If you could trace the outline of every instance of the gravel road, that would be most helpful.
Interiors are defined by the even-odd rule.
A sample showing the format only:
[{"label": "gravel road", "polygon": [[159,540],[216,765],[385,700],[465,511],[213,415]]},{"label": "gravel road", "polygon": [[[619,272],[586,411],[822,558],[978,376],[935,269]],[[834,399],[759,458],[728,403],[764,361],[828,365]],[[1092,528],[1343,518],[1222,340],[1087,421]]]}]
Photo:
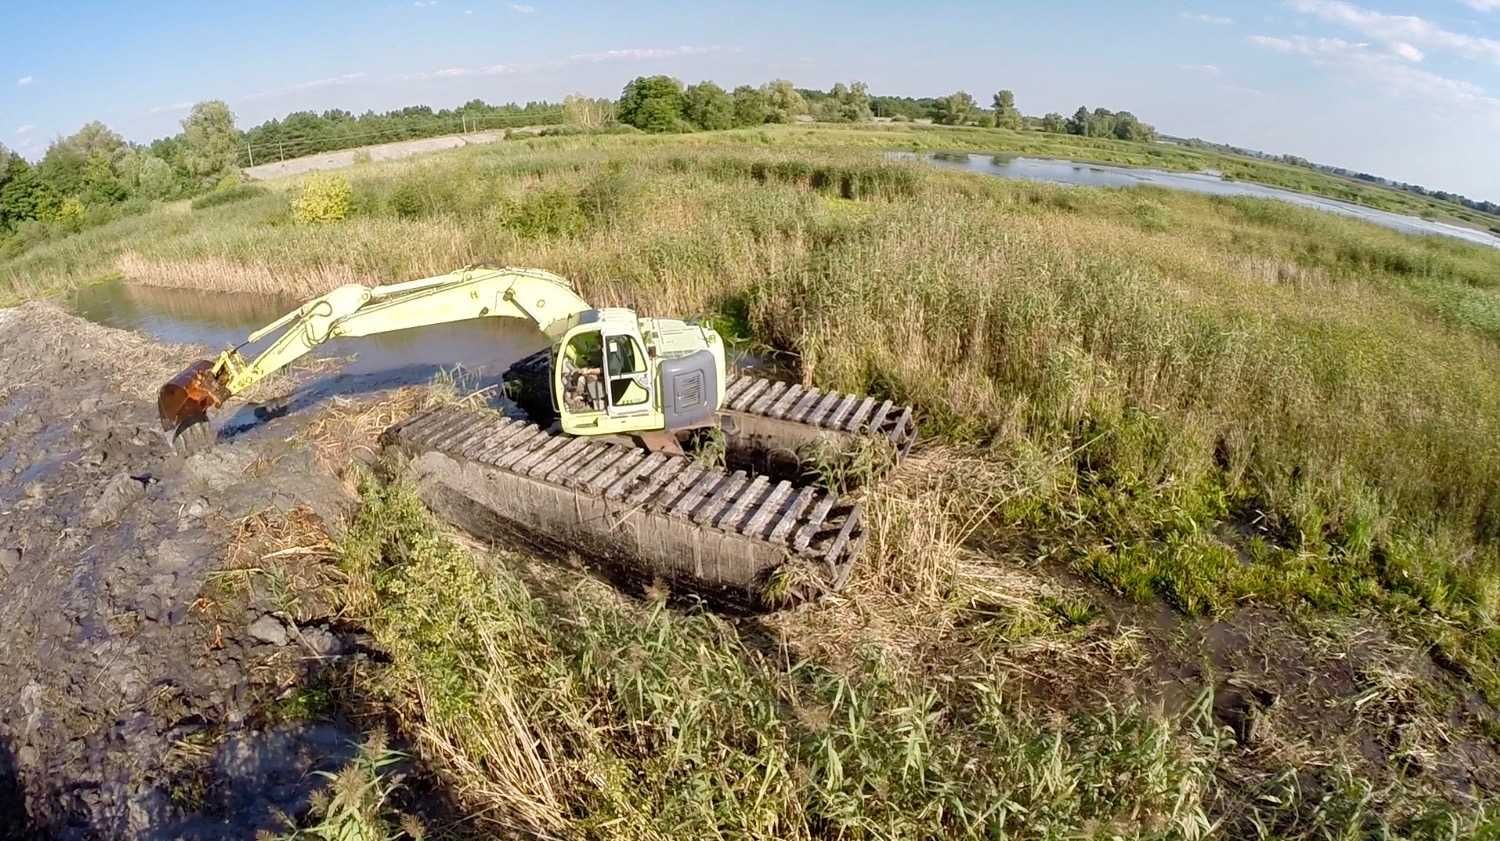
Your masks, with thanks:
[{"label": "gravel road", "polygon": [[[472,145],[489,144],[503,139],[507,130],[491,130],[455,135],[451,135],[395,142],[336,151],[261,164],[242,170],[251,180],[265,180],[317,171],[341,169],[354,165],[356,153],[367,152],[373,161],[395,160],[421,154]],[[541,130],[540,125],[508,129],[513,134],[532,134]]]}]

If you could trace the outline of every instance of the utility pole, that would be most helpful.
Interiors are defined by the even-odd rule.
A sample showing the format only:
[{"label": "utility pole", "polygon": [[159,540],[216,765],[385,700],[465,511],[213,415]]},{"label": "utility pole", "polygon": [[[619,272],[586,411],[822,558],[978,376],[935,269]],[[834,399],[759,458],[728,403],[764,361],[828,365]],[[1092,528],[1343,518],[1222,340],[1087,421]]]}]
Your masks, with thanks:
[{"label": "utility pole", "polygon": [[253,152],[253,147],[248,141],[246,145],[249,164],[250,167],[254,167]]}]

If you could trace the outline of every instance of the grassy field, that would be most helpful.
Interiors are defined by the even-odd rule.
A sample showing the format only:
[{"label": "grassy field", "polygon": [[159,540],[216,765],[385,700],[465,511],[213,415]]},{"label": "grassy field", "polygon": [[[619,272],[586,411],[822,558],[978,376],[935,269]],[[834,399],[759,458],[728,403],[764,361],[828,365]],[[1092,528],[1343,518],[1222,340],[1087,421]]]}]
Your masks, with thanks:
[{"label": "grassy field", "polygon": [[367,624],[393,659],[379,686],[420,752],[471,808],[549,833],[601,836],[848,837],[1465,837],[1497,830],[1491,797],[1500,782],[1500,627],[1500,250],[1399,233],[1278,203],[1136,189],[1103,191],[1011,182],[884,161],[888,147],[1007,150],[1179,168],[1195,166],[1182,150],[1048,138],[1004,132],[797,128],[670,137],[575,137],[526,140],[351,170],[353,215],[333,225],[295,225],[289,208],[295,180],[208,207],[171,206],[38,248],[0,267],[0,295],[35,298],[118,272],[134,283],[306,295],[342,282],[400,280],[482,261],[544,267],[572,278],[588,300],[662,314],[709,316],[817,384],[908,400],[920,411],[927,448],[865,499],[873,535],[849,596],[755,623],[607,596],[547,597],[521,572],[525,559],[463,548],[429,522],[401,486],[366,483],[363,510],[344,543],[350,614]]}]

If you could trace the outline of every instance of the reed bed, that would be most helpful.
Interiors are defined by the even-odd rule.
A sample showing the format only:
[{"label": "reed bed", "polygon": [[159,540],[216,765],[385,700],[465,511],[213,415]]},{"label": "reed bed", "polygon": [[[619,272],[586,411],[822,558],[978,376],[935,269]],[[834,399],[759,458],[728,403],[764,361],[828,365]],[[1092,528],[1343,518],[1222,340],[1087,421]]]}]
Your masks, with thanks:
[{"label": "reed bed", "polygon": [[[46,295],[113,269],[135,282],[306,296],[345,282],[387,282],[483,263],[539,266],[570,277],[591,302],[705,319],[788,362],[806,382],[912,402],[931,448],[866,497],[874,537],[851,594],[825,612],[820,637],[778,663],[720,618],[604,605],[559,612],[507,578],[493,579],[428,523],[401,489],[370,487],[343,554],[353,612],[370,623],[394,661],[384,692],[467,801],[544,833],[660,837],[672,830],[751,837],[1162,836],[1342,837],[1443,825],[1463,835],[1494,819],[1486,800],[1454,813],[1405,781],[1374,783],[1332,758],[1282,773],[1259,765],[1253,786],[1218,781],[1225,749],[1197,706],[1165,716],[1118,699],[1080,716],[1018,702],[1009,667],[1114,672],[1141,660],[1139,638],[1100,627],[1096,601],[1063,570],[1134,603],[1164,603],[1186,616],[1227,616],[1248,605],[1279,608],[1304,621],[1375,621],[1406,644],[1432,653],[1461,689],[1500,697],[1500,251],[1408,235],[1273,202],[1134,190],[1090,190],[998,181],[885,160],[892,138],[960,144],[996,135],[792,129],[679,137],[568,137],[518,141],[352,170],[353,215],[338,224],[296,225],[290,213],[295,180],[217,207],[152,212],[39,248],[0,266],[0,286],[15,296]],[[1369,681],[1398,708],[1409,688],[1372,671]],[[1434,739],[1422,736],[1407,755],[1428,758]]]}]

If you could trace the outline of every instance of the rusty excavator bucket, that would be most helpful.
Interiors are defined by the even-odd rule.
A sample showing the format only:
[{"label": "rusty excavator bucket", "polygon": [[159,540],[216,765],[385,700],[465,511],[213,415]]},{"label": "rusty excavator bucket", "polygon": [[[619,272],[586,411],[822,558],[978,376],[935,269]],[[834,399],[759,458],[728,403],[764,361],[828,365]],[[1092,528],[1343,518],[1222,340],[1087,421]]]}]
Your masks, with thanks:
[{"label": "rusty excavator bucket", "polygon": [[213,374],[215,363],[208,360],[198,360],[169,380],[159,391],[158,406],[162,429],[169,432],[182,429],[186,425],[206,420],[209,409],[218,407],[230,396],[228,390]]}]

